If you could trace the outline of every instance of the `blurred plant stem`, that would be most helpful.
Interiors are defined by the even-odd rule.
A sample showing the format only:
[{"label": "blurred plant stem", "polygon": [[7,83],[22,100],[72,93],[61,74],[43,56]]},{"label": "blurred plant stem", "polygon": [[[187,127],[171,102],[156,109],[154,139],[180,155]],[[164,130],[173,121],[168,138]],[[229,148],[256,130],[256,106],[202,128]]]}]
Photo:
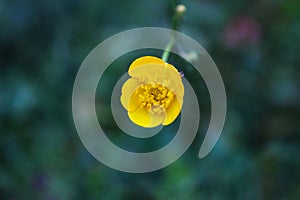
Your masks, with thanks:
[{"label": "blurred plant stem", "polygon": [[[172,30],[176,31],[177,30],[179,21],[186,10],[186,7],[184,5],[180,4],[181,5],[177,5],[175,9],[175,14],[173,15],[172,22],[172,27],[171,25]],[[162,56],[162,61],[163,59],[166,63],[167,62],[170,52],[170,51],[173,47],[175,42],[175,38],[174,34],[172,34],[170,40],[165,49]]]}]

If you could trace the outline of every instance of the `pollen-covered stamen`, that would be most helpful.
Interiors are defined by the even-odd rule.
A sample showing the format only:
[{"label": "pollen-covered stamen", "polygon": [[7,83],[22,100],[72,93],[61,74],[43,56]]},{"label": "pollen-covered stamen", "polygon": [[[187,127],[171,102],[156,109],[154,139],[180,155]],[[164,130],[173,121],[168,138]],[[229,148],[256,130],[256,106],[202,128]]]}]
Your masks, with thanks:
[{"label": "pollen-covered stamen", "polygon": [[140,86],[136,92],[140,93],[139,94],[140,107],[143,108],[152,113],[161,114],[164,110],[165,108],[166,110],[174,98],[174,94],[171,90],[164,86],[160,84],[150,83],[146,84],[144,84]]}]

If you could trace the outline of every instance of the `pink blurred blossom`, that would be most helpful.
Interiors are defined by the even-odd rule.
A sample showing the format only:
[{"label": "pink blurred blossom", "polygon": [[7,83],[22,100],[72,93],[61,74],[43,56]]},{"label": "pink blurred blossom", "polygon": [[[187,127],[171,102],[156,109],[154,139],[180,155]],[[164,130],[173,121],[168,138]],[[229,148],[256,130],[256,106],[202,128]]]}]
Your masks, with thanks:
[{"label": "pink blurred blossom", "polygon": [[242,45],[256,44],[260,42],[261,38],[261,29],[259,23],[253,19],[248,17],[241,17],[233,21],[225,28],[224,35],[224,42],[227,47],[233,48]]}]

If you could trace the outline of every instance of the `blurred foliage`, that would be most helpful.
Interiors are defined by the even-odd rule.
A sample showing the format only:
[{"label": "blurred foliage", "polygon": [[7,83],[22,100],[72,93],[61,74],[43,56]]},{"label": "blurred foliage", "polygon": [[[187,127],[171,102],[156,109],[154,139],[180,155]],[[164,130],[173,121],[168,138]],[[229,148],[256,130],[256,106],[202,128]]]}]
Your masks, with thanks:
[{"label": "blurred foliage", "polygon": [[[205,47],[218,66],[226,86],[228,102],[228,112],[224,131],[214,150],[205,159],[197,160],[197,154],[205,133],[210,115],[209,95],[201,77],[189,70],[188,64],[174,55],[170,57],[170,62],[182,69],[187,77],[196,88],[200,100],[201,118],[199,134],[189,150],[176,162],[164,169],[146,174],[129,174],[116,171],[101,164],[88,153],[77,135],[73,122],[71,110],[71,93],[76,74],[82,61],[95,46],[110,36],[131,28],[149,26],[169,27],[172,16],[172,5],[170,1],[155,0],[151,1],[65,0],[40,1],[35,0],[1,0],[0,5],[0,145],[0,199],[177,199],[300,199],[300,78],[299,42],[300,38],[300,1],[285,0],[234,1],[182,0],[188,9],[180,25],[180,31],[192,37]],[[132,149],[141,149],[141,142],[131,142],[130,138],[119,132],[112,120],[110,110],[104,110],[98,116],[100,120],[111,133],[111,139]],[[120,69],[126,70],[131,60],[137,55],[147,54],[147,50],[123,56],[117,60],[101,82],[104,86],[113,83],[121,73]],[[104,99],[111,91],[99,83],[97,94],[98,109],[106,106],[110,99]],[[152,141],[144,147],[158,147],[169,141],[176,127],[171,127],[162,134],[157,142]],[[149,50],[149,54],[159,56],[161,52]],[[174,5],[180,1],[172,1]]]}]

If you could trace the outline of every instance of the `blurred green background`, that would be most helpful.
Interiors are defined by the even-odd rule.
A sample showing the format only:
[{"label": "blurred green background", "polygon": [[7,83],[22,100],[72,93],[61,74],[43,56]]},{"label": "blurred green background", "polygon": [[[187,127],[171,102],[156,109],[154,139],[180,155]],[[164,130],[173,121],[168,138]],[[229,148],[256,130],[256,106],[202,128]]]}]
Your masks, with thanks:
[{"label": "blurred green background", "polygon": [[[300,199],[300,68],[299,52],[300,30],[300,1],[285,0],[229,0],[225,1],[193,0],[180,1],[146,0],[135,1],[81,0],[55,0],[49,1],[27,0],[0,0],[0,7],[0,199],[6,200],[31,199],[184,199]],[[225,84],[228,101],[228,110],[226,122],[221,138],[211,153],[205,158],[201,160],[196,157],[203,139],[210,115],[209,95],[202,79],[188,70],[188,64],[174,56],[170,56],[170,62],[185,72],[186,76],[197,89],[200,102],[201,116],[200,128],[196,139],[186,153],[178,160],[168,167],[158,171],[144,174],[130,174],[116,171],[105,166],[92,157],[80,141],[74,126],[71,109],[71,97],[73,84],[78,70],[83,60],[94,47],[107,38],[115,34],[132,28],[150,26],[169,27],[173,13],[173,4],[183,3],[188,9],[180,23],[180,31],[192,37],[205,47],[219,68]],[[109,109],[99,110],[98,117],[108,131],[111,139],[131,149],[139,149],[138,145],[148,150],[165,144],[176,130],[177,120],[173,127],[168,127],[158,140],[143,145],[142,141],[133,142],[116,128]],[[110,90],[105,86],[118,78],[127,68],[136,55],[161,55],[161,52],[143,50],[120,58],[113,65],[99,85],[97,92],[97,108],[108,108]]]}]

